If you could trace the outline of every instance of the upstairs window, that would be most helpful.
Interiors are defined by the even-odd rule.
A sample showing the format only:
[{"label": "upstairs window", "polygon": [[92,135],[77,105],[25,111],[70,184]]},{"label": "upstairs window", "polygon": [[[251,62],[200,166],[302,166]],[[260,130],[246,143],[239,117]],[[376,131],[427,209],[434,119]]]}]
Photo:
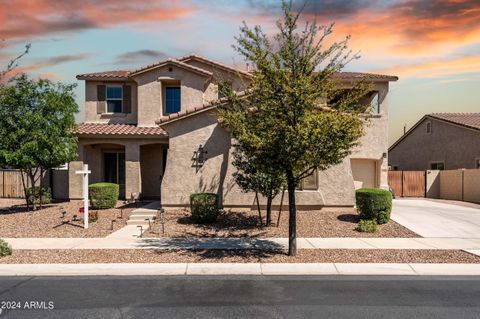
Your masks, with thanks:
[{"label": "upstairs window", "polygon": [[426,132],[427,134],[431,134],[432,129],[431,125],[432,126],[431,122],[427,122],[426,125]]},{"label": "upstairs window", "polygon": [[179,86],[168,86],[170,87],[166,87],[166,105],[165,110],[167,114],[176,113],[176,112],[180,112],[181,106],[181,90]]},{"label": "upstairs window", "polygon": [[106,88],[106,92],[107,112],[110,113],[121,113],[123,108],[122,109],[123,103],[123,90],[122,86],[107,86]]}]

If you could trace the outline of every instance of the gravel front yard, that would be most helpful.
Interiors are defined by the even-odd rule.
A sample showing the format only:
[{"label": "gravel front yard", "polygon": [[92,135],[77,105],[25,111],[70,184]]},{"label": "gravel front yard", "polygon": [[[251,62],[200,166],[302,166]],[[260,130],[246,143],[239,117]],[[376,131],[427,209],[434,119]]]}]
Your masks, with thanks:
[{"label": "gravel front yard", "polygon": [[480,257],[463,251],[445,250],[359,250],[334,249],[330,250],[299,250],[297,257],[290,257],[282,252],[254,251],[214,250],[189,251],[185,250],[175,251],[153,250],[24,250],[15,250],[11,256],[0,258],[0,263],[12,264],[17,263],[164,263],[187,262],[207,262],[216,263],[233,262],[237,263],[260,262],[289,263],[328,263],[332,262],[341,263],[480,263]]},{"label": "gravel front yard", "polygon": [[[33,211],[26,211],[23,200],[0,199],[0,237],[24,238],[55,237],[61,238],[82,237],[104,237],[117,230],[125,226],[126,221],[133,208],[127,206],[124,210],[123,219],[119,219],[120,213],[120,209],[98,210],[98,221],[89,223],[87,231],[83,227],[83,214],[78,212],[79,208],[83,206],[83,201],[75,201],[50,204],[45,206],[42,210]],[[111,221],[115,218],[114,230],[111,230]],[[68,212],[62,219],[62,211]],[[73,221],[73,215],[77,215],[77,220]],[[121,202],[118,202],[117,208],[121,206]],[[15,208],[11,205],[20,205]],[[61,221],[69,221],[65,224]]]},{"label": "gravel front yard", "polygon": [[[279,227],[274,226],[259,228],[258,211],[243,212],[225,211],[214,224],[204,225],[195,224],[190,219],[190,211],[182,209],[166,211],[165,236],[172,237],[288,237],[288,212],[282,212]],[[297,215],[297,237],[420,237],[420,236],[391,220],[388,224],[378,226],[379,230],[375,233],[362,233],[354,230],[359,220],[359,215],[349,212],[325,211],[299,211]],[[144,237],[157,237],[161,232],[159,222],[154,227],[152,233],[146,232]],[[277,212],[273,211],[272,216],[273,223],[277,221]]]}]

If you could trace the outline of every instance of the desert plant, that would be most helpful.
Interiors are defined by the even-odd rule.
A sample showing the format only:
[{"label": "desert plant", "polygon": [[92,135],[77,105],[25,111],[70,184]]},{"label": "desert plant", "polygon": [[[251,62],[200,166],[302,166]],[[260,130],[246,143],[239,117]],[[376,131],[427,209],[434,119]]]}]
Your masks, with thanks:
[{"label": "desert plant", "polygon": [[219,213],[218,200],[218,194],[212,193],[195,193],[190,195],[190,201],[191,217],[194,222],[201,223],[212,223],[216,221],[218,217]]},{"label": "desert plant", "polygon": [[39,205],[41,201],[42,204],[47,204],[51,203],[52,199],[51,190],[49,187],[45,187],[35,186],[36,187],[31,187],[26,189],[26,200],[28,205],[34,205],[32,204]]},{"label": "desert plant", "polygon": [[369,220],[364,219],[360,220],[356,228],[355,229],[360,232],[366,232],[371,233],[376,232],[378,228],[377,223],[375,220]]},{"label": "desert plant", "polygon": [[358,209],[361,219],[366,219],[375,220],[379,224],[383,224],[387,223],[390,219],[390,215],[392,207],[392,194],[388,190],[371,188],[363,188],[356,191],[356,205]]},{"label": "desert plant", "polygon": [[98,212],[96,211],[89,211],[89,222],[96,222],[98,219]]},{"label": "desert plant", "polygon": [[5,241],[1,239],[0,240],[0,257],[2,257],[7,256],[12,254],[12,249],[10,245]]},{"label": "desert plant", "polygon": [[97,183],[89,185],[89,189],[90,207],[93,209],[106,209],[115,207],[116,204],[119,197],[119,185],[112,183]]}]

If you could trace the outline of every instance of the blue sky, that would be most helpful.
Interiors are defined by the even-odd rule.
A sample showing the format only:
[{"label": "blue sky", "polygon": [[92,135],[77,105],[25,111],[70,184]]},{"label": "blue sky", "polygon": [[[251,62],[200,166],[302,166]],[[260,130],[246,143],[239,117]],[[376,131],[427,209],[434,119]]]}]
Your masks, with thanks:
[{"label": "blue sky", "polygon": [[[181,0],[177,1],[149,0],[85,0],[79,1],[33,0],[3,0],[0,15],[0,38],[6,39],[0,53],[0,61],[4,64],[28,43],[33,44],[30,53],[21,61],[18,69],[37,77],[46,77],[56,81],[76,82],[75,74],[116,69],[131,69],[169,57],[179,57],[193,52],[224,63],[244,67],[244,62],[231,47],[243,21],[250,25],[260,24],[267,33],[275,32],[275,21],[281,16],[280,1],[240,0],[235,1],[219,0]],[[405,124],[409,128],[424,114],[434,112],[478,112],[480,107],[480,4],[476,1],[464,0],[420,1],[389,1],[371,0],[349,1],[309,1],[305,5],[303,19],[324,24],[336,22],[332,39],[338,40],[349,34],[353,35],[349,47],[361,53],[362,58],[348,65],[345,70],[382,73],[400,76],[399,82],[392,83],[389,97],[390,107],[390,143],[399,137]],[[77,101],[83,107],[83,83],[78,82]],[[299,8],[303,1],[294,1],[294,7]]]}]

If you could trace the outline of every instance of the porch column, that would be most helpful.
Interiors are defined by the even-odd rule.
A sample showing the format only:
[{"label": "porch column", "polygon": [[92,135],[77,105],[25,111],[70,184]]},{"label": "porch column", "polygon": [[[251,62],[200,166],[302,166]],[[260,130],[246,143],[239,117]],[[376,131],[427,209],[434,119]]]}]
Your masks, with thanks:
[{"label": "porch column", "polygon": [[84,161],[73,161],[68,164],[68,174],[69,172],[68,181],[68,196],[70,200],[77,199],[83,199],[83,191],[82,187],[83,183],[83,176],[75,173],[77,171],[83,169]]},{"label": "porch column", "polygon": [[380,178],[379,185],[380,183],[380,188],[388,190],[389,189],[388,180],[388,157],[384,158],[383,157],[378,161],[378,165],[380,168],[379,176]]},{"label": "porch column", "polygon": [[125,196],[127,199],[130,198],[132,193],[136,193],[141,194],[141,177],[140,154],[140,146],[137,144],[126,144],[125,147]]}]

